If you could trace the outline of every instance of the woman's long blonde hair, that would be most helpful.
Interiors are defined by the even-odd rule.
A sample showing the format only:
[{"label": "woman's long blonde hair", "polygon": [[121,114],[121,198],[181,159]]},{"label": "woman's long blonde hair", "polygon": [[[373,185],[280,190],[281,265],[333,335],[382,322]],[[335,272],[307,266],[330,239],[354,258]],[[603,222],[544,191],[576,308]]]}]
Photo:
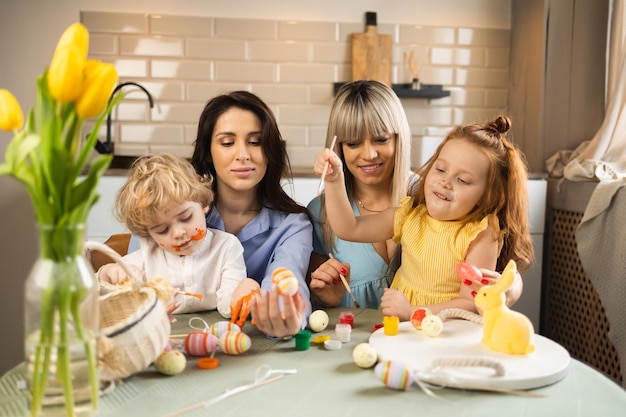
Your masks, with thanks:
[{"label": "woman's long blonde hair", "polygon": [[[339,145],[343,142],[391,133],[396,135],[394,170],[390,192],[391,203],[393,207],[398,206],[401,199],[407,195],[407,179],[411,169],[410,155],[411,133],[407,118],[401,103],[395,92],[385,84],[377,81],[369,80],[362,80],[344,84],[337,93],[331,109],[326,138],[326,147],[330,147],[335,134]],[[323,193],[321,199],[321,212],[320,221],[322,225],[323,242],[326,248],[334,248],[334,234],[327,220]],[[336,151],[343,163],[346,186],[349,197],[353,198],[353,194],[355,178],[347,168],[341,146],[337,146]]]}]

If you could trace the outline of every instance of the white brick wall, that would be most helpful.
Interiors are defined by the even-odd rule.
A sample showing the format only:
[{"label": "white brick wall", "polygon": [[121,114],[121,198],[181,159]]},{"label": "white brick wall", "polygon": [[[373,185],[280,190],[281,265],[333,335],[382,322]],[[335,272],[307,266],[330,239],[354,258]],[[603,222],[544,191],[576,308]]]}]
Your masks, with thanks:
[{"label": "white brick wall", "polygon": [[[149,152],[170,151],[185,156],[191,156],[198,117],[206,101],[217,94],[237,89],[252,91],[266,101],[275,113],[287,144],[292,167],[309,169],[315,155],[323,145],[327,120],[333,96],[333,83],[347,81],[351,78],[350,33],[365,31],[360,23],[223,18],[102,12],[81,12],[81,20],[91,32],[90,52],[92,57],[116,64],[121,81],[135,81],[146,87],[155,98],[155,108],[150,110],[144,94],[129,87],[127,96],[114,112],[112,134],[117,154],[132,156]],[[491,118],[506,109],[508,99],[510,30],[460,27],[438,27],[434,26],[419,26],[407,24],[380,24],[377,31],[393,35],[393,83],[409,83],[411,77],[403,58],[404,51],[414,51],[419,64],[430,48],[430,57],[424,64],[420,77],[423,83],[444,85],[452,96],[438,99],[401,98],[413,132],[413,160],[415,168],[428,157],[423,153],[431,148],[434,138],[442,136],[452,125]],[[106,131],[102,128],[100,134],[103,139]]]}]

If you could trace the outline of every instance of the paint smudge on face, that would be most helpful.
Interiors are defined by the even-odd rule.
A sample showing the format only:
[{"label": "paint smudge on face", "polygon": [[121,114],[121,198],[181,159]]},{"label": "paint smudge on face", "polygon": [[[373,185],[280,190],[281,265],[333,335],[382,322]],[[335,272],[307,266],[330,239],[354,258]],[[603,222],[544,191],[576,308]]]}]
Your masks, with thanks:
[{"label": "paint smudge on face", "polygon": [[[202,229],[196,228],[196,234],[192,236],[191,236],[190,240],[195,241],[193,240],[197,241],[203,239],[206,235],[206,229]],[[180,252],[181,250],[181,246],[177,245],[172,245],[172,247],[176,252]]]},{"label": "paint smudge on face", "polygon": [[206,234],[206,229],[202,229],[196,228],[196,234],[190,238],[192,239],[190,240],[200,240],[204,238]]}]

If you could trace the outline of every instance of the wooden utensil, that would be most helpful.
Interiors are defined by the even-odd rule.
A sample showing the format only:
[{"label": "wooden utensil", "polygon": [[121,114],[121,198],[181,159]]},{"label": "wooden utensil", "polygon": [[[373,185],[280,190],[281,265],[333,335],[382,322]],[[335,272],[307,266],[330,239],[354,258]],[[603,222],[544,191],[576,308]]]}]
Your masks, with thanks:
[{"label": "wooden utensil", "polygon": [[367,79],[380,81],[391,86],[391,73],[392,39],[391,35],[377,33],[377,18],[375,12],[366,12],[366,28],[365,33],[352,33],[352,81]]}]

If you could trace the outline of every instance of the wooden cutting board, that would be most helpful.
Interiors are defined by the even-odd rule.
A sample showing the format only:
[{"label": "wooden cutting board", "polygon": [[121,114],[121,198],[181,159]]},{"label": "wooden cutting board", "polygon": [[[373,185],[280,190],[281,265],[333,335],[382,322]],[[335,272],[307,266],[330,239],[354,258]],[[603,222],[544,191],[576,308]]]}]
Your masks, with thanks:
[{"label": "wooden cutting board", "polygon": [[376,13],[372,12],[366,12],[366,29],[364,33],[352,33],[352,81],[366,79],[377,80],[391,86],[391,73],[392,39],[391,35],[383,34],[378,34],[377,29]]}]

